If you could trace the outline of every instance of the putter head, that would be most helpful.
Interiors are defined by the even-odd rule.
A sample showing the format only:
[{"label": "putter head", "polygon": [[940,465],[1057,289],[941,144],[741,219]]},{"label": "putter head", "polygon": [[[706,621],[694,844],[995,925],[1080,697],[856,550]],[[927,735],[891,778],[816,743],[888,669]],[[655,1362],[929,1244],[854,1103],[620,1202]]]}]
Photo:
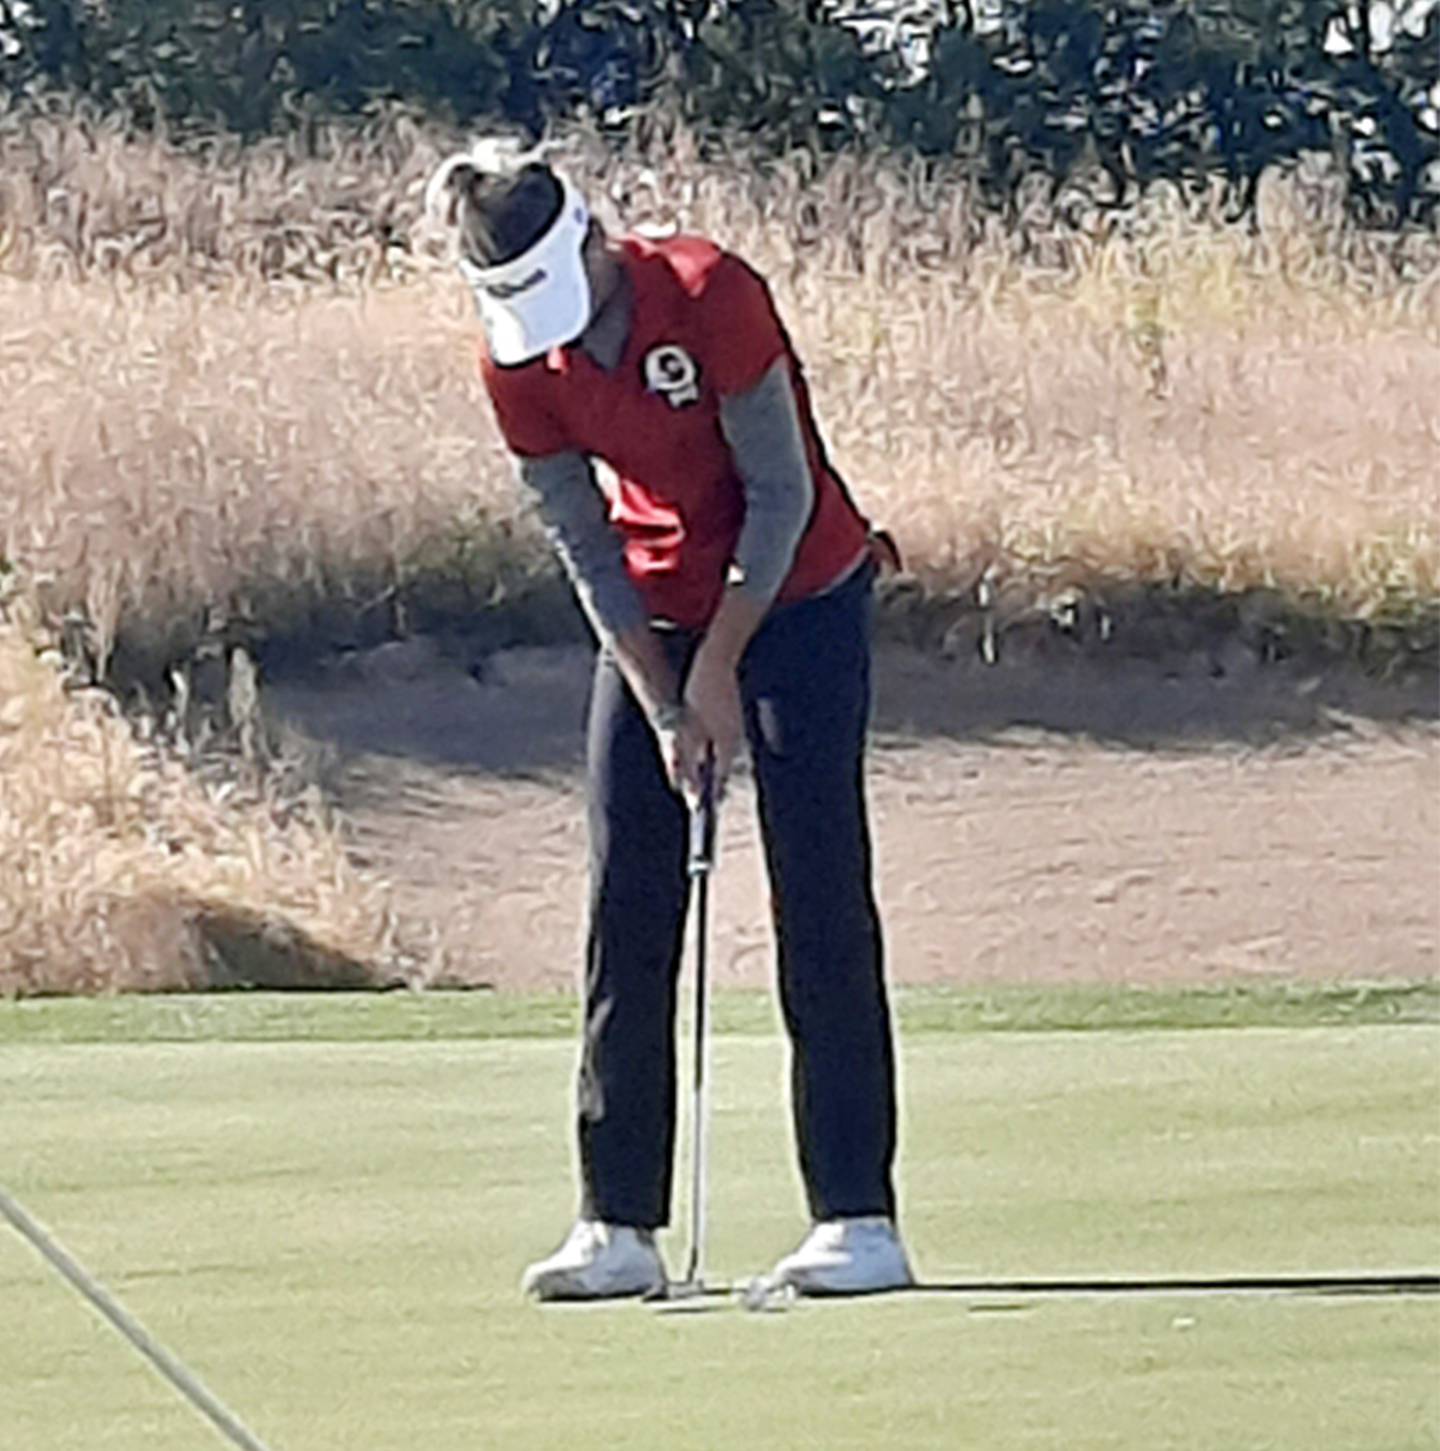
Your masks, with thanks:
[{"label": "putter head", "polygon": [[691,1305],[699,1308],[703,1307],[703,1301],[713,1293],[700,1278],[689,1278],[681,1280],[670,1280],[643,1296],[643,1303],[656,1306],[662,1309]]}]

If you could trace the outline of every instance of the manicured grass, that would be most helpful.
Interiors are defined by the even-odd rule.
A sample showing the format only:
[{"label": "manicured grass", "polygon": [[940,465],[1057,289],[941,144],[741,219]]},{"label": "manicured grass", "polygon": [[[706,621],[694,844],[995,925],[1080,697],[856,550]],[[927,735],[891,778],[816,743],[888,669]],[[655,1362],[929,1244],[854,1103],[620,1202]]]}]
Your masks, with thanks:
[{"label": "manicured grass", "polygon": [[[482,1035],[418,1041],[15,1044],[0,1054],[0,1179],[279,1451],[373,1448],[827,1448],[1291,1448],[1417,1451],[1440,1441],[1440,1299],[1173,1296],[1059,1299],[936,1292],[750,1316],[722,1299],[670,1314],[636,1306],[542,1310],[519,1301],[514,1286],[523,1262],[550,1247],[573,1211],[568,1123],[572,1044]],[[1434,1269],[1440,1257],[1440,1039],[1431,1027],[969,1034],[930,1029],[905,1038],[903,1194],[911,1246],[926,1281],[1372,1272]],[[0,1445],[38,1451],[185,1451],[219,1442],[13,1233],[0,1229]],[[760,1269],[794,1240],[802,1220],[782,1108],[783,1050],[774,1035],[729,1034],[716,1040],[711,1265],[727,1281]]]},{"label": "manicured grass", "polygon": [[[392,993],[246,993],[101,997],[0,1001],[0,1043],[395,1041],[570,1037],[579,1022],[573,997],[554,994],[518,995],[483,992]],[[974,988],[907,988],[895,992],[898,1021],[906,1035],[979,1031],[1093,1031],[1233,1027],[1315,1027],[1440,1023],[1440,980],[1414,982],[1229,984],[1212,987],[1142,988],[1104,985]],[[766,993],[728,992],[717,996],[713,1022],[720,1033],[767,1033],[778,1025],[772,1000]]]}]

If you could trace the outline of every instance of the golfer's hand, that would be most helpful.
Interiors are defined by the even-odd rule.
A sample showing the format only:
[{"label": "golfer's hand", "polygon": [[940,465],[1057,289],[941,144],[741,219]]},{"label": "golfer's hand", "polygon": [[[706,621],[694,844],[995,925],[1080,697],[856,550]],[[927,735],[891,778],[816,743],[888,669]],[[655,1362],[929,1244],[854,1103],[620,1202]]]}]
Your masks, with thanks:
[{"label": "golfer's hand", "polygon": [[[729,775],[743,738],[743,717],[740,691],[735,667],[707,652],[703,645],[695,657],[685,683],[684,703],[688,710],[699,718],[713,753],[715,786],[717,793]],[[695,789],[698,794],[698,772],[704,757],[696,763],[697,777]]]},{"label": "golfer's hand", "polygon": [[703,769],[712,749],[711,739],[701,718],[687,703],[667,712],[653,724],[660,753],[671,787],[692,805],[699,799]]}]

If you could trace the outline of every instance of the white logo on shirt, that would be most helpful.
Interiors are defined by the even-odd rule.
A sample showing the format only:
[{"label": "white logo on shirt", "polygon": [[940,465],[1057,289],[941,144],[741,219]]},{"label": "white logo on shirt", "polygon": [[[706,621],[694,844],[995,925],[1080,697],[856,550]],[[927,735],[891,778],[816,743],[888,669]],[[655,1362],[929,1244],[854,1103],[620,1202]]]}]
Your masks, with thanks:
[{"label": "white logo on shirt", "polygon": [[675,409],[695,403],[700,396],[698,364],[684,349],[674,344],[662,344],[652,349],[644,358],[643,367],[647,390],[660,394]]}]

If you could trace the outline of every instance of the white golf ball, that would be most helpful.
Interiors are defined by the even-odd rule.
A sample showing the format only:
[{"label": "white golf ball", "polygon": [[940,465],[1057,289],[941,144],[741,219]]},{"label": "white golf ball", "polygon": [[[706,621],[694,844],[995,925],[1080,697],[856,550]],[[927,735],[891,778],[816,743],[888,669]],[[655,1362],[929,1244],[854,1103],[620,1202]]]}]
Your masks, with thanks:
[{"label": "white golf ball", "polygon": [[781,1311],[787,1308],[793,1295],[792,1287],[763,1275],[752,1278],[743,1288],[741,1296],[744,1307],[751,1312],[764,1312]]}]

